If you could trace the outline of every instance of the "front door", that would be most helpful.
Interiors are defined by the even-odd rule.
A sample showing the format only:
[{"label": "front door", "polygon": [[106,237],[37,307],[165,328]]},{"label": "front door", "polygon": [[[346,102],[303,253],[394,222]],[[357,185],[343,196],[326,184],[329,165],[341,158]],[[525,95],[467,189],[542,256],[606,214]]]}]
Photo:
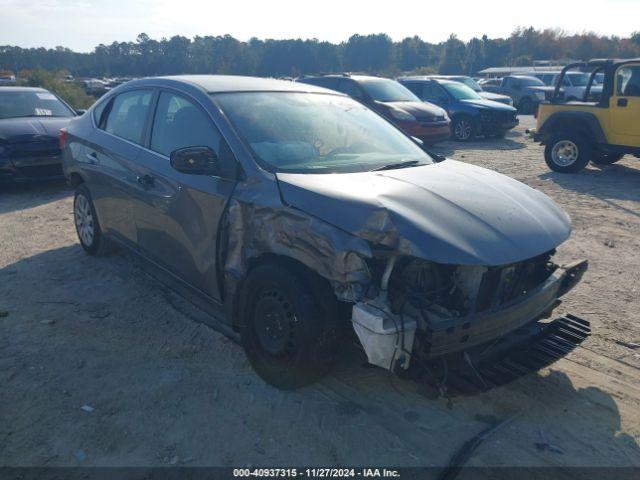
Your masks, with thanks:
[{"label": "front door", "polygon": [[613,135],[609,141],[614,144],[630,146],[640,147],[640,63],[621,66],[615,73],[614,94],[611,100],[610,107],[611,123]]},{"label": "front door", "polygon": [[[159,95],[147,150],[143,151],[137,161],[139,185],[138,197],[134,202],[134,212],[137,229],[138,245],[144,255],[195,288],[216,299],[220,299],[216,269],[218,228],[227,203],[235,185],[235,161],[225,142],[207,114],[195,101],[177,93],[163,91]],[[169,157],[172,151],[191,146],[209,146],[217,153],[222,175],[218,177],[180,173],[171,167]]]}]

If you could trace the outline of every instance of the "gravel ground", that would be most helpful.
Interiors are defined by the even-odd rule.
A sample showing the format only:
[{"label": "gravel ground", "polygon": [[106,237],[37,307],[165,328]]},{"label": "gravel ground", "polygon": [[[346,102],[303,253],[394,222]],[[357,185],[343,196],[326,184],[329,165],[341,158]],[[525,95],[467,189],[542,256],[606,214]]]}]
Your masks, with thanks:
[{"label": "gravel ground", "polygon": [[544,191],[572,215],[574,231],[570,240],[558,250],[561,261],[589,258],[590,270],[557,310],[557,314],[572,313],[591,321],[594,334],[567,358],[505,386],[475,396],[433,399],[423,395],[421,385],[391,377],[383,370],[364,367],[360,359],[342,359],[334,373],[316,385],[293,392],[282,392],[265,385],[252,371],[240,347],[203,323],[206,315],[146,275],[135,260],[124,253],[96,259],[84,254],[77,241],[72,222],[72,191],[63,184],[3,187],[0,196],[0,462],[3,466],[144,466],[189,465],[233,466],[340,465],[444,466],[461,445],[489,426],[508,419],[513,421],[483,442],[469,460],[468,465],[521,466],[640,466],[640,351],[631,344],[640,342],[640,162],[629,157],[613,166],[590,168],[576,176],[550,173],[542,159],[542,149],[524,136],[524,129],[533,125],[533,118],[522,117],[522,125],[504,139],[441,145],[438,150],[456,159],[494,169]]}]

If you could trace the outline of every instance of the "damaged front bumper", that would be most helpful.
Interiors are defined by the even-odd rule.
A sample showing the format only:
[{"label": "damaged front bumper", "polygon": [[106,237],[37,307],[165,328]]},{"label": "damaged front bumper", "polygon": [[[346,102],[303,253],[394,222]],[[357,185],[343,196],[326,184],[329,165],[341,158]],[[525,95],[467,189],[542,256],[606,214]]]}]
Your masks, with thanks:
[{"label": "damaged front bumper", "polygon": [[574,287],[580,280],[588,265],[588,261],[584,260],[557,268],[549,278],[535,289],[509,303],[501,306],[499,310],[459,318],[443,320],[436,325],[432,325],[425,333],[426,349],[425,353],[428,358],[433,358],[461,351],[491,341],[519,328],[528,323],[536,320],[554,307],[558,299]]},{"label": "damaged front bumper", "polygon": [[360,302],[354,305],[352,317],[353,326],[371,363],[392,370],[399,368],[407,369],[412,357],[427,360],[461,352],[498,339],[544,316],[552,310],[559,298],[569,291],[577,284],[588,267],[588,262],[584,260],[563,266],[559,266],[539,285],[514,299],[482,312],[449,318],[432,317],[427,321],[404,314],[392,313],[387,300],[386,285],[383,281],[381,296],[371,301]]}]

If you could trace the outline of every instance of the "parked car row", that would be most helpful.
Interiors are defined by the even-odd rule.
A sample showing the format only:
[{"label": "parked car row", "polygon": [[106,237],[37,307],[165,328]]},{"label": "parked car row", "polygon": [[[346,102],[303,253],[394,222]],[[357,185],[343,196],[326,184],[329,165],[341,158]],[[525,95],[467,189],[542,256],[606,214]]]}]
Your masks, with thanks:
[{"label": "parked car row", "polygon": [[457,141],[469,141],[480,135],[487,136],[504,136],[506,132],[518,125],[517,112],[510,104],[509,97],[487,93],[483,96],[468,86],[469,77],[446,78],[435,76],[402,77],[397,80],[368,76],[343,74],[335,75],[303,76],[296,81],[320,86],[344,93],[361,102],[379,113],[410,135],[418,138],[428,145],[447,139],[452,135]]},{"label": "parked car row", "polygon": [[555,90],[554,87],[545,85],[543,81],[533,76],[519,75],[510,75],[498,80],[487,81],[481,84],[484,90],[490,92],[509,96],[513,101],[513,105],[523,114],[531,114],[535,112],[541,102],[550,100]]},{"label": "parked car row", "polygon": [[459,141],[467,141],[475,138],[479,135],[502,137],[519,123],[516,109],[504,103],[498,102],[484,98],[461,82],[430,77],[404,77],[399,79],[400,83],[417,95],[421,100],[432,103],[446,109],[452,120],[452,129],[453,137]]}]

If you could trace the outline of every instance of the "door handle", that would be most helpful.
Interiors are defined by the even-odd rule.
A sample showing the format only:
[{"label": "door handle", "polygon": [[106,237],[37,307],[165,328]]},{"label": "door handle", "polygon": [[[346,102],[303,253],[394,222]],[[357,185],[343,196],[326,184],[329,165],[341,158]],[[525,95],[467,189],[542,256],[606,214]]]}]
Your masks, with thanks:
[{"label": "door handle", "polygon": [[154,185],[154,179],[151,175],[147,174],[144,174],[146,175],[136,177],[137,182],[146,188],[151,187]]},{"label": "door handle", "polygon": [[90,164],[95,165],[99,163],[99,162],[96,152],[86,153],[86,157]]},{"label": "door handle", "polygon": [[628,99],[626,98],[619,98],[617,101],[617,106],[622,107],[626,107],[628,104]]}]

